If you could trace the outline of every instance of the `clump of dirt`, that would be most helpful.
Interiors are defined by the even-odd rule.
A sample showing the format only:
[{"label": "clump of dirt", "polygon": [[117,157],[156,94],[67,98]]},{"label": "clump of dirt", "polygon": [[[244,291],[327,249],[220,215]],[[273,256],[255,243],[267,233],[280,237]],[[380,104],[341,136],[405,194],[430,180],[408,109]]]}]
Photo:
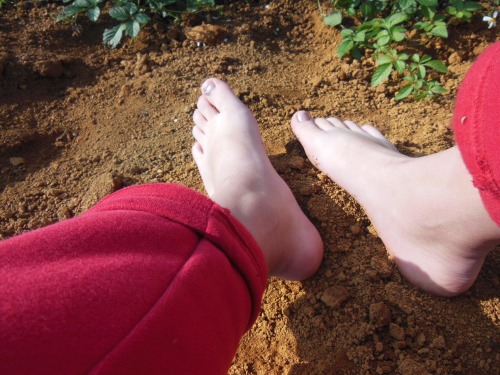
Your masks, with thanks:
[{"label": "clump of dirt", "polygon": [[[296,110],[307,109],[315,116],[333,115],[375,125],[405,154],[418,156],[436,152],[454,145],[449,125],[457,86],[475,57],[497,37],[495,31],[485,29],[478,20],[459,26],[449,39],[439,43],[439,57],[451,65],[443,81],[449,93],[429,102],[395,102],[391,86],[369,87],[372,65],[366,61],[338,60],[335,50],[341,38],[336,30],[325,27],[313,1],[272,0],[269,4],[232,2],[222,18],[198,16],[185,19],[184,27],[170,27],[166,23],[146,27],[137,39],[125,41],[121,48],[111,51],[100,44],[105,23],[56,24],[53,17],[59,5],[42,2],[20,2],[17,9],[4,5],[0,18],[0,239],[77,215],[106,194],[124,186],[148,182],[178,182],[203,192],[202,183],[190,154],[192,115],[201,82],[210,75],[225,78],[256,115],[272,164],[290,186],[304,211],[316,224],[325,242],[325,259],[317,275],[304,282],[286,282],[271,278],[257,323],[243,339],[229,374],[500,374],[500,253],[494,250],[487,259],[475,285],[464,295],[451,299],[438,298],[419,291],[402,278],[357,202],[311,165],[288,127],[289,119]],[[203,40],[196,40],[195,32],[219,31]],[[194,29],[205,23],[213,26]]]}]

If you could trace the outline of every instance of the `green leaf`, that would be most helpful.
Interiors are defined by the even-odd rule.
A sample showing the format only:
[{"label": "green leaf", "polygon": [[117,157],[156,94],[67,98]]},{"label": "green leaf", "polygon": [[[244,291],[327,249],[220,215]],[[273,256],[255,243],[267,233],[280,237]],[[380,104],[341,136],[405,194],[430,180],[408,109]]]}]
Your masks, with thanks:
[{"label": "green leaf", "polygon": [[452,6],[448,6],[447,8],[447,12],[451,15],[455,15],[457,13],[457,9],[456,8]]},{"label": "green leaf", "polygon": [[417,5],[415,0],[399,0],[398,3],[399,7],[404,11],[409,10]]},{"label": "green leaf", "polygon": [[[115,6],[117,7],[113,7],[109,12],[109,15],[113,18],[119,21],[126,21],[129,19],[129,15],[125,8],[120,6]],[[111,29],[112,30],[115,28]]]},{"label": "green leaf", "polygon": [[87,11],[87,15],[90,21],[96,22],[98,20],[100,13],[100,8],[97,6],[95,6]]},{"label": "green leaf", "polygon": [[342,22],[342,13],[340,12],[335,12],[323,18],[323,23],[328,26],[334,27],[340,25]]},{"label": "green leaf", "polygon": [[440,94],[449,91],[447,90],[438,84],[435,85],[431,87],[431,91],[436,94]]},{"label": "green leaf", "polygon": [[420,63],[423,64],[431,60],[432,59],[429,55],[425,54],[420,58]]},{"label": "green leaf", "polygon": [[357,45],[355,45],[352,50],[351,53],[352,55],[356,60],[360,60],[363,56],[363,55],[360,49]]},{"label": "green leaf", "polygon": [[429,23],[425,22],[419,21],[421,22],[417,22],[413,25],[413,29],[417,29],[418,30],[424,28],[424,26],[429,25],[427,24]]},{"label": "green leaf", "polygon": [[[215,6],[214,0],[188,0],[187,3],[188,7],[193,8],[198,8],[204,6]],[[176,1],[170,1],[166,0],[169,4],[176,3]]]},{"label": "green leaf", "polygon": [[377,44],[380,46],[387,45],[390,41],[391,39],[387,30],[383,30],[379,32],[375,38],[377,40]]},{"label": "green leaf", "polygon": [[373,87],[377,86],[385,80],[390,74],[392,70],[392,64],[388,63],[389,64],[384,64],[377,67],[374,72],[371,78],[371,86]]},{"label": "green leaf", "polygon": [[[196,9],[205,6],[209,6],[213,7],[216,5],[215,4],[214,0],[188,0],[187,3],[188,8]],[[177,2],[176,0],[172,1],[165,0],[168,4],[172,4]]]},{"label": "green leaf", "polygon": [[130,20],[125,23],[126,27],[125,30],[127,35],[131,36],[132,37],[136,37],[138,34],[140,30],[140,25],[137,21],[133,20]]},{"label": "green leaf", "polygon": [[481,4],[474,2],[466,2],[464,5],[464,9],[468,11],[470,11],[479,10],[484,8]]},{"label": "green leaf", "polygon": [[357,11],[356,10],[354,7],[350,7],[346,9],[346,13],[350,16],[355,16]]},{"label": "green leaf", "polygon": [[360,42],[364,42],[366,37],[366,32],[364,31],[360,31],[362,32],[359,32],[354,36],[353,41],[360,43]]},{"label": "green leaf", "polygon": [[75,0],[72,5],[73,6],[84,8],[87,8],[93,5],[95,5],[90,2],[90,0]]},{"label": "green leaf", "polygon": [[406,64],[402,61],[398,60],[394,62],[394,67],[399,74],[403,74],[405,70]]},{"label": "green leaf", "polygon": [[115,48],[119,43],[121,39],[126,26],[123,22],[122,24],[116,26],[110,29],[105,29],[103,35],[103,40],[104,44],[110,46],[111,48]]},{"label": "green leaf", "polygon": [[57,17],[56,21],[58,22],[65,19],[69,18],[75,15],[84,11],[85,11],[85,9],[80,7],[76,7],[72,5],[71,5],[63,9],[63,10]]},{"label": "green leaf", "polygon": [[423,65],[425,65],[441,73],[447,73],[448,71],[448,70],[445,64],[442,62],[438,60],[432,60],[427,62]]},{"label": "green leaf", "polygon": [[141,24],[143,25],[149,22],[150,18],[144,13],[137,13],[135,17],[135,20]]},{"label": "green leaf", "polygon": [[400,26],[396,26],[396,27],[391,28],[390,32],[393,40],[397,42],[398,42],[402,41],[405,37],[406,29]]},{"label": "green leaf", "polygon": [[383,55],[375,61],[378,66],[381,65],[389,63],[392,63],[392,59],[391,56],[385,55]]},{"label": "green leaf", "polygon": [[384,36],[380,38],[377,41],[377,45],[382,46],[386,45],[390,42],[391,38],[388,36]]},{"label": "green leaf", "polygon": [[350,29],[343,29],[341,32],[341,37],[342,35],[343,39],[346,39],[348,37],[353,35],[354,33],[354,31]]},{"label": "green leaf", "polygon": [[418,3],[422,5],[422,6],[429,7],[436,7],[438,4],[438,0],[418,0]]},{"label": "green leaf", "polygon": [[374,13],[374,9],[373,5],[369,2],[363,2],[360,6],[360,10],[362,15],[366,18],[370,18],[373,17]]},{"label": "green leaf", "polygon": [[395,97],[395,100],[400,100],[405,98],[410,95],[414,88],[413,85],[406,85],[402,87]]},{"label": "green leaf", "polygon": [[137,14],[138,9],[136,4],[132,2],[127,2],[124,7],[126,12],[130,15],[130,16],[135,14],[136,12]]},{"label": "green leaf", "polygon": [[404,53],[402,53],[398,56],[398,60],[399,60],[403,61],[408,59],[409,58],[408,54]]},{"label": "green leaf", "polygon": [[417,53],[416,53],[412,55],[411,60],[416,63],[419,63],[420,61],[420,55]]},{"label": "green leaf", "polygon": [[425,66],[421,65],[420,64],[417,68],[417,74],[420,79],[421,79],[425,78],[426,74],[426,71]]},{"label": "green leaf", "polygon": [[430,20],[433,20],[435,15],[435,11],[432,8],[423,6],[422,5],[421,10],[420,10],[424,18],[426,18]]},{"label": "green leaf", "polygon": [[337,49],[337,54],[339,58],[341,58],[354,47],[354,42],[350,39],[348,39],[341,42]]},{"label": "green leaf", "polygon": [[386,20],[387,23],[392,26],[392,25],[396,25],[403,22],[407,19],[407,17],[405,13],[397,13],[393,14],[389,17]]},{"label": "green leaf", "polygon": [[443,38],[447,38],[448,36],[448,32],[446,26],[447,25],[438,25],[433,28],[430,33],[433,36],[435,36]]},{"label": "green leaf", "polygon": [[403,79],[403,80],[411,83],[415,82],[415,81],[419,78],[415,76],[417,75],[412,74],[411,75],[405,76]]}]

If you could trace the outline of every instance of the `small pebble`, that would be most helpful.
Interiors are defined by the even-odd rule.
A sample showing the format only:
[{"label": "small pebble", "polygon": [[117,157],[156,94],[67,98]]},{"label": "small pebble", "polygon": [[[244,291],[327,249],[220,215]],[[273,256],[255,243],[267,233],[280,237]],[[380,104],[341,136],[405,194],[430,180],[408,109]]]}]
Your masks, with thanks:
[{"label": "small pebble", "polygon": [[15,167],[20,165],[25,164],[25,159],[20,157],[10,157],[9,160],[10,164]]}]

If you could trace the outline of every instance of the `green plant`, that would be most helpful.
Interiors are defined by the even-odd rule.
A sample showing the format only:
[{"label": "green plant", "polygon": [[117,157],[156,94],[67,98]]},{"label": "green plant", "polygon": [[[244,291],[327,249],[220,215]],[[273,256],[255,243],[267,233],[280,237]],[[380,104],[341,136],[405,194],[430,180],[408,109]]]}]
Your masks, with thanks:
[{"label": "green plant", "polygon": [[[397,94],[396,99],[400,100],[411,95],[416,99],[427,98],[446,91],[437,81],[428,79],[426,72],[428,67],[442,74],[448,72],[445,64],[426,55],[421,57],[414,53],[409,61],[408,49],[414,49],[419,43],[418,34],[424,34],[427,39],[422,39],[425,43],[430,38],[447,38],[450,25],[470,21],[474,13],[484,7],[477,1],[453,0],[439,2],[435,0],[380,0],[370,1],[348,0],[331,0],[326,2],[332,11],[327,15],[323,13],[322,3],[318,0],[320,10],[324,16],[323,20],[326,25],[341,28],[342,41],[337,48],[337,55],[342,58],[349,54],[356,59],[362,59],[366,50],[372,50],[376,65],[371,78],[371,86],[377,86],[388,78],[403,79],[405,83]],[[407,42],[410,35],[413,40],[410,47]],[[490,25],[497,20],[492,16],[490,21]]]},{"label": "green plant", "polygon": [[71,3],[63,9],[57,18],[57,22],[69,19],[75,20],[81,14],[85,14],[91,22],[97,22],[101,14],[101,6],[107,3],[111,3],[111,8],[108,13],[110,17],[120,23],[110,29],[105,29],[103,35],[103,40],[104,44],[114,48],[119,44],[122,39],[123,35],[134,37],[138,35],[142,26],[146,24],[150,21],[150,15],[157,14],[164,18],[168,17],[172,17],[176,18],[181,12],[192,12],[206,6],[214,6],[214,0],[188,0],[180,6],[178,0],[135,0],[63,0],[64,3]]},{"label": "green plant", "polygon": [[432,60],[430,56],[426,55],[421,57],[419,54],[414,54],[411,58],[411,62],[408,68],[410,74],[406,76],[403,79],[407,84],[403,86],[395,96],[395,100],[400,100],[405,98],[412,94],[414,95],[415,99],[424,99],[432,97],[435,94],[440,94],[448,91],[442,87],[438,81],[434,80],[427,81],[426,79],[427,72],[427,68],[433,69],[441,73],[447,73],[447,68],[440,60]]},{"label": "green plant", "polygon": [[452,20],[455,18],[461,20],[467,20],[467,21],[471,19],[474,11],[478,10],[483,9],[483,6],[474,1],[450,0],[448,6],[446,9],[447,13],[452,16]]},{"label": "green plant", "polygon": [[396,50],[391,49],[387,51],[378,58],[376,62],[377,66],[372,76],[371,81],[371,86],[377,86],[387,78],[388,78],[393,70],[394,70],[401,75],[405,72],[406,64],[405,62],[409,57],[406,53],[398,54]]}]

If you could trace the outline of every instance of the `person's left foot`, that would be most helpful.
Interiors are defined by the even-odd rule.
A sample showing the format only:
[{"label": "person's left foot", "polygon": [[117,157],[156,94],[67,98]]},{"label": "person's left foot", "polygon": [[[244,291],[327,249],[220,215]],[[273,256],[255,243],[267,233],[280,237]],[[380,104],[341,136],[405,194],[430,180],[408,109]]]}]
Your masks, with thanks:
[{"label": "person's left foot", "polygon": [[250,111],[223,81],[211,77],[202,86],[202,94],[199,98],[193,117],[195,123],[193,134],[196,141],[191,149],[209,197],[219,205],[230,210],[232,214],[245,225],[262,249],[271,275],[291,280],[302,280],[312,275],[320,265],[323,254],[323,244],[318,232],[301,210],[287,185],[279,176],[272,166],[265,150],[256,120]]}]

